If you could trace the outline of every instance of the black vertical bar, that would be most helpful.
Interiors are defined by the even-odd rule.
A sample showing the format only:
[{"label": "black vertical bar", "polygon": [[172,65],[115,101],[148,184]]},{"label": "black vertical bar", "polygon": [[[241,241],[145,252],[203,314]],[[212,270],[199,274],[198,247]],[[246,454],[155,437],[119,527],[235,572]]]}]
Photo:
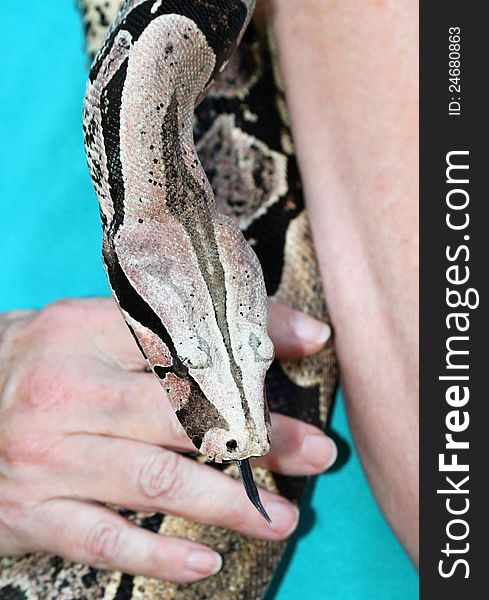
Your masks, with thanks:
[{"label": "black vertical bar", "polygon": [[[486,484],[489,479],[489,432],[487,375],[489,371],[488,319],[489,239],[489,131],[487,82],[489,50],[488,22],[484,15],[484,3],[446,0],[440,2],[421,1],[420,6],[420,231],[421,272],[420,360],[421,454],[421,539],[420,580],[421,598],[465,599],[489,597],[486,584],[489,573],[487,542],[488,536],[489,495]],[[460,73],[449,72],[451,58],[456,60],[456,49],[457,27],[459,31]],[[456,462],[468,471],[440,470],[439,454],[446,465]],[[448,307],[447,290],[452,291],[448,299],[453,305],[458,303],[457,291],[468,305]],[[450,439],[470,447],[445,448]],[[447,183],[447,154],[450,163],[468,167],[449,170]],[[455,353],[446,358],[450,349],[469,354]],[[456,313],[463,315],[457,319],[448,315]]]}]

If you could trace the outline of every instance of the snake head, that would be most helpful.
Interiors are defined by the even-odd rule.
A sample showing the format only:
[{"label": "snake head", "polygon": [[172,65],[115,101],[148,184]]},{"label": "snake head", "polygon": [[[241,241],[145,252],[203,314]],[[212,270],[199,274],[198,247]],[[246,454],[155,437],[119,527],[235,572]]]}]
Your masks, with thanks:
[{"label": "snake head", "polygon": [[[181,400],[173,395],[171,384],[169,394],[173,398],[177,416],[195,445],[209,459],[218,462],[230,460],[242,460],[252,456],[262,456],[268,452],[270,424],[265,394],[265,376],[274,355],[272,343],[267,333],[267,299],[261,268],[255,255],[231,219],[218,215],[213,221],[215,247],[219,260],[211,261],[212,252],[207,248],[200,257],[198,249],[194,258],[203,277],[197,285],[198,277],[192,278],[192,291],[188,291],[187,316],[182,315],[181,326],[174,335],[191,383],[187,399]],[[182,255],[182,268],[188,269]],[[185,326],[189,328],[187,336],[183,332]]]},{"label": "snake head", "polygon": [[[255,254],[234,222],[215,212],[205,224],[184,227],[170,216],[124,223],[117,236],[116,251],[121,269],[118,277],[111,276],[111,282],[119,282],[125,276],[128,280],[124,291],[114,290],[122,305],[131,288],[138,296],[124,315],[151,366],[164,388],[176,414],[192,442],[208,459],[218,462],[265,455],[269,448],[269,418],[265,395],[265,376],[274,356],[273,345],[267,333],[267,298],[261,267]],[[205,240],[199,238],[200,227],[207,227]]]}]

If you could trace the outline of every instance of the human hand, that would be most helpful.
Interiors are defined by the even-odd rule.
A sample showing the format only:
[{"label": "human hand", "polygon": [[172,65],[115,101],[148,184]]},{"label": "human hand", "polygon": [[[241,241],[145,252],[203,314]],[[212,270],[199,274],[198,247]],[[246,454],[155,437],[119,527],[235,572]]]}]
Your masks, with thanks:
[{"label": "human hand", "polygon": [[[272,540],[285,539],[297,526],[298,512],[287,500],[262,490],[261,499],[274,524],[271,529],[246,498],[240,482],[175,452],[194,450],[154,375],[145,371],[146,364],[111,298],[59,301],[38,311],[16,311],[0,316],[0,554],[15,555],[44,550],[95,567],[182,582],[198,580],[219,571],[222,559],[210,549],[188,540],[158,535],[135,526],[100,503],[114,504],[145,512],[160,511],[239,531],[245,535]],[[335,460],[335,444],[316,427],[273,413],[271,453],[259,460],[262,465],[284,474],[303,475],[322,472]],[[281,305],[270,305],[270,332],[279,358],[293,358],[317,352],[323,346],[328,332],[319,322]]]}]

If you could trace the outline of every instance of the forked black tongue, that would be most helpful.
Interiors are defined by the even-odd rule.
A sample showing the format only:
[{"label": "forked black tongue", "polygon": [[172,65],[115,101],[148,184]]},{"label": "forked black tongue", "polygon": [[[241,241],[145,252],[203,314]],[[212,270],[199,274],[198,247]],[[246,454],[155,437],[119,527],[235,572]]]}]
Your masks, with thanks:
[{"label": "forked black tongue", "polygon": [[237,460],[236,463],[239,471],[240,477],[243,483],[246,492],[249,499],[259,512],[271,526],[272,522],[261,502],[258,490],[254,480],[252,470],[248,459],[243,460]]}]

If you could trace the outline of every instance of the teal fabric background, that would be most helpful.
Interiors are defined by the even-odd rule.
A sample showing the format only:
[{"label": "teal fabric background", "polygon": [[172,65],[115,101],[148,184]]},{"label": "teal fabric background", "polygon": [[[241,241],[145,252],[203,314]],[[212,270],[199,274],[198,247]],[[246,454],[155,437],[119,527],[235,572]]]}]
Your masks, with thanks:
[{"label": "teal fabric background", "polygon": [[[97,206],[87,172],[81,134],[81,106],[87,67],[82,48],[81,29],[74,0],[51,0],[41,2],[3,3],[0,27],[4,58],[0,76],[0,202],[0,310],[41,306],[62,296],[82,297],[109,294],[100,259],[100,230]],[[275,600],[330,598],[336,600],[413,600],[418,597],[416,573],[379,512],[368,488],[351,441],[342,402],[338,397],[330,427],[351,451],[340,468],[316,479],[309,508],[305,513],[292,556],[274,593]]]}]

